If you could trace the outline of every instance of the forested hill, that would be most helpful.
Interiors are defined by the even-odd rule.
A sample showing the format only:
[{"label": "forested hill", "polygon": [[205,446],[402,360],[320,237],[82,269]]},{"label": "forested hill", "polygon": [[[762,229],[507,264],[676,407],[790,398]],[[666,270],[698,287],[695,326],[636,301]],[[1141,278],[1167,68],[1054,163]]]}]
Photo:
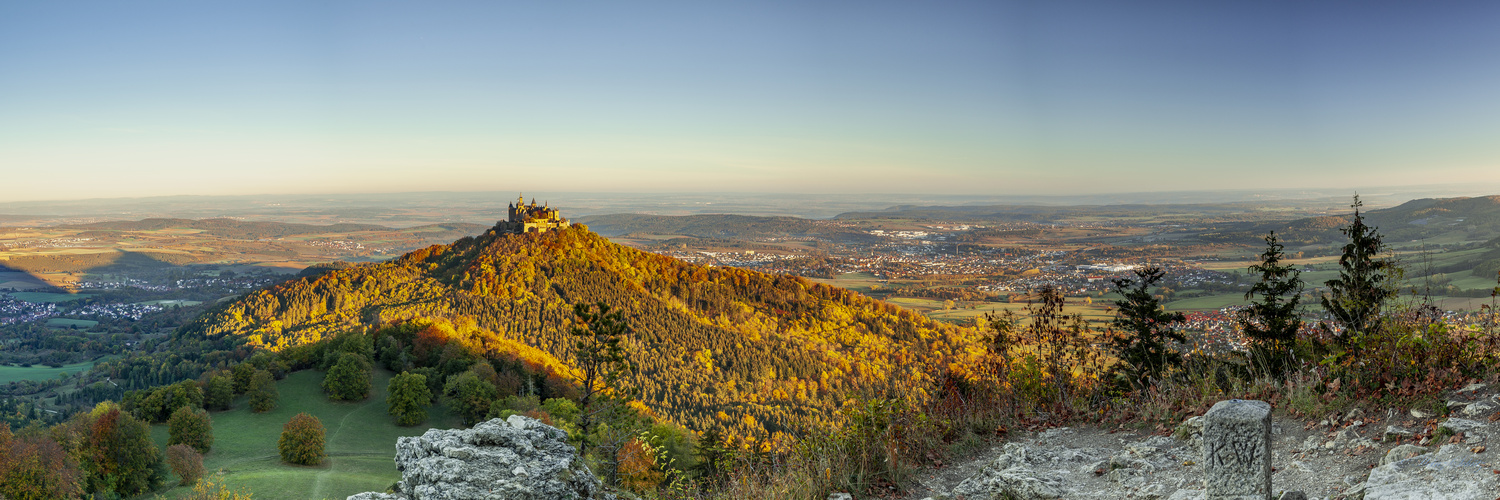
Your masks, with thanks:
[{"label": "forested hill", "polygon": [[347,268],[295,280],[253,294],[205,316],[187,329],[212,336],[237,335],[275,350],[312,341],[334,332],[369,324],[419,317],[471,318],[481,328],[568,360],[574,304],[601,301],[624,310],[636,333],[632,348],[642,370],[637,379],[645,403],[662,415],[698,431],[716,427],[733,435],[766,437],[768,432],[799,431],[827,423],[847,397],[908,390],[941,373],[948,361],[971,345],[971,332],[841,289],[794,277],[770,275],[742,269],[703,267],[617,245],[579,225],[560,231],[523,235],[487,234],[413,252],[393,261]]},{"label": "forested hill", "polygon": [[[1426,239],[1439,239],[1479,241],[1500,237],[1500,195],[1479,197],[1433,198],[1412,200],[1394,207],[1365,211],[1366,223],[1376,227],[1390,241],[1406,241]],[[1338,229],[1349,224],[1350,214],[1299,219],[1290,221],[1273,221],[1227,225],[1220,231],[1203,235],[1207,239],[1254,242],[1270,231],[1276,231],[1284,241],[1295,244],[1337,243],[1344,238]]]}]

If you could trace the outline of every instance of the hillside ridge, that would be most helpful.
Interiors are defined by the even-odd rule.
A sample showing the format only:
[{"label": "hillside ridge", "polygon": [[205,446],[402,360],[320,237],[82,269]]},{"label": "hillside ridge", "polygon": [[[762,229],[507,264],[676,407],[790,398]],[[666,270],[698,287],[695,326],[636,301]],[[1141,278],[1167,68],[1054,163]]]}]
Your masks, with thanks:
[{"label": "hillside ridge", "polygon": [[718,428],[730,435],[766,438],[779,433],[799,433],[828,422],[848,397],[902,392],[938,375],[972,343],[972,332],[842,289],[790,276],[776,276],[743,269],[704,267],[617,245],[582,226],[536,234],[501,234],[495,231],[416,251],[387,262],[361,265],[297,279],[246,296],[198,319],[185,330],[211,336],[230,335],[275,350],[317,341],[336,332],[414,318],[460,318],[503,339],[522,343],[562,360],[571,359],[573,304],[603,302],[624,311],[636,333],[632,349],[641,369],[635,380],[647,406],[667,418],[695,430]]}]

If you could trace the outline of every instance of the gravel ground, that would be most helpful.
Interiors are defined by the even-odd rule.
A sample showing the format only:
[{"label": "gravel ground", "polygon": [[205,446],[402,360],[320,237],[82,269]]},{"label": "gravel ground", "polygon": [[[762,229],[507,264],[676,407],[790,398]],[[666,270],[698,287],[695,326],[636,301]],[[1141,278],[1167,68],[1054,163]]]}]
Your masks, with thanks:
[{"label": "gravel ground", "polygon": [[[943,466],[918,472],[916,485],[905,495],[905,499],[944,498],[967,480],[988,474],[984,469],[998,460],[1013,460],[1016,455],[1026,456],[1039,475],[1056,477],[1069,493],[1063,498],[1155,498],[1162,499],[1187,498],[1190,491],[1202,489],[1201,448],[1191,441],[1158,434],[1091,426],[1014,433],[1008,443],[1000,443]],[[1369,473],[1391,449],[1401,444],[1424,444],[1430,451],[1445,443],[1459,443],[1477,460],[1500,471],[1500,450],[1488,453],[1485,446],[1500,434],[1500,399],[1492,389],[1475,385],[1449,395],[1450,416],[1468,419],[1484,425],[1463,434],[1436,440],[1429,438],[1448,417],[1401,409],[1374,411],[1355,410],[1312,421],[1273,415],[1273,487],[1276,492],[1301,491],[1311,498],[1355,497]],[[1388,430],[1411,432],[1410,437],[1385,439]]]}]

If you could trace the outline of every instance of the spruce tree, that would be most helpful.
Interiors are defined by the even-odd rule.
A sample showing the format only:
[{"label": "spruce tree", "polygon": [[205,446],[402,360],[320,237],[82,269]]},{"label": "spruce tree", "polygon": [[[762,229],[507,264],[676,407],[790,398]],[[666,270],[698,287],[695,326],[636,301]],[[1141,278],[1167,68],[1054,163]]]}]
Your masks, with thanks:
[{"label": "spruce tree", "polygon": [[1268,247],[1261,256],[1260,264],[1249,266],[1250,271],[1261,275],[1260,279],[1245,295],[1246,300],[1253,300],[1257,294],[1261,298],[1242,311],[1237,319],[1244,333],[1251,340],[1251,353],[1254,361],[1273,374],[1279,374],[1288,367],[1293,359],[1292,350],[1302,321],[1296,310],[1300,303],[1300,294],[1303,288],[1300,273],[1293,265],[1281,263],[1285,257],[1284,247],[1272,231],[1265,238]]},{"label": "spruce tree", "polygon": [[1184,321],[1185,317],[1180,313],[1166,313],[1159,301],[1148,290],[1165,276],[1165,272],[1157,265],[1134,269],[1135,278],[1122,278],[1113,280],[1114,288],[1125,298],[1115,302],[1119,314],[1112,325],[1119,330],[1111,339],[1118,357],[1123,361],[1122,373],[1135,388],[1143,388],[1153,380],[1159,380],[1166,370],[1181,363],[1181,355],[1168,345],[1166,341],[1186,342],[1186,338],[1174,329],[1173,324]]},{"label": "spruce tree", "polygon": [[1351,206],[1355,210],[1351,223],[1339,230],[1349,238],[1339,262],[1340,270],[1338,278],[1324,282],[1330,291],[1321,298],[1322,306],[1343,329],[1342,334],[1334,337],[1339,346],[1347,353],[1356,353],[1359,349],[1358,338],[1377,333],[1381,320],[1381,313],[1386,301],[1394,297],[1397,292],[1391,284],[1396,270],[1391,261],[1378,257],[1386,250],[1376,227],[1366,225],[1360,210],[1362,203],[1356,195]]}]

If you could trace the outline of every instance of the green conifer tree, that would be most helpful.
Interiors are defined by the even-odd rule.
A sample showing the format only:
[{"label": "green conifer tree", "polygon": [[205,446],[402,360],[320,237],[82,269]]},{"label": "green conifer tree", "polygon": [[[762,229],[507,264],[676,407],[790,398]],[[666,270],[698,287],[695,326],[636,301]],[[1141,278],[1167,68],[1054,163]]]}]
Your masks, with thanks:
[{"label": "green conifer tree", "polygon": [[1159,301],[1148,290],[1166,275],[1160,266],[1147,266],[1134,269],[1135,278],[1123,278],[1112,280],[1116,291],[1125,298],[1115,302],[1119,314],[1112,325],[1119,330],[1111,339],[1117,354],[1123,363],[1121,373],[1132,387],[1142,388],[1159,379],[1166,370],[1181,363],[1181,355],[1168,345],[1166,341],[1186,342],[1186,338],[1174,329],[1173,324],[1186,320],[1182,313],[1166,313]]},{"label": "green conifer tree", "polygon": [[1272,231],[1265,239],[1267,246],[1260,263],[1249,267],[1250,272],[1260,274],[1261,278],[1245,295],[1246,300],[1253,300],[1257,294],[1261,298],[1242,311],[1237,319],[1245,335],[1250,339],[1252,360],[1269,373],[1281,375],[1294,361],[1293,349],[1302,321],[1297,311],[1303,286],[1299,272],[1293,265],[1283,264],[1284,247]]},{"label": "green conifer tree", "polygon": [[1362,203],[1356,194],[1352,206],[1355,211],[1351,223],[1340,230],[1351,240],[1344,247],[1339,263],[1340,267],[1339,278],[1324,282],[1329,290],[1321,299],[1322,306],[1342,328],[1343,332],[1334,338],[1345,353],[1354,354],[1359,350],[1359,337],[1377,333],[1381,323],[1381,312],[1386,302],[1396,295],[1394,280],[1399,272],[1389,260],[1379,257],[1386,250],[1377,228],[1366,225],[1360,210]]}]

